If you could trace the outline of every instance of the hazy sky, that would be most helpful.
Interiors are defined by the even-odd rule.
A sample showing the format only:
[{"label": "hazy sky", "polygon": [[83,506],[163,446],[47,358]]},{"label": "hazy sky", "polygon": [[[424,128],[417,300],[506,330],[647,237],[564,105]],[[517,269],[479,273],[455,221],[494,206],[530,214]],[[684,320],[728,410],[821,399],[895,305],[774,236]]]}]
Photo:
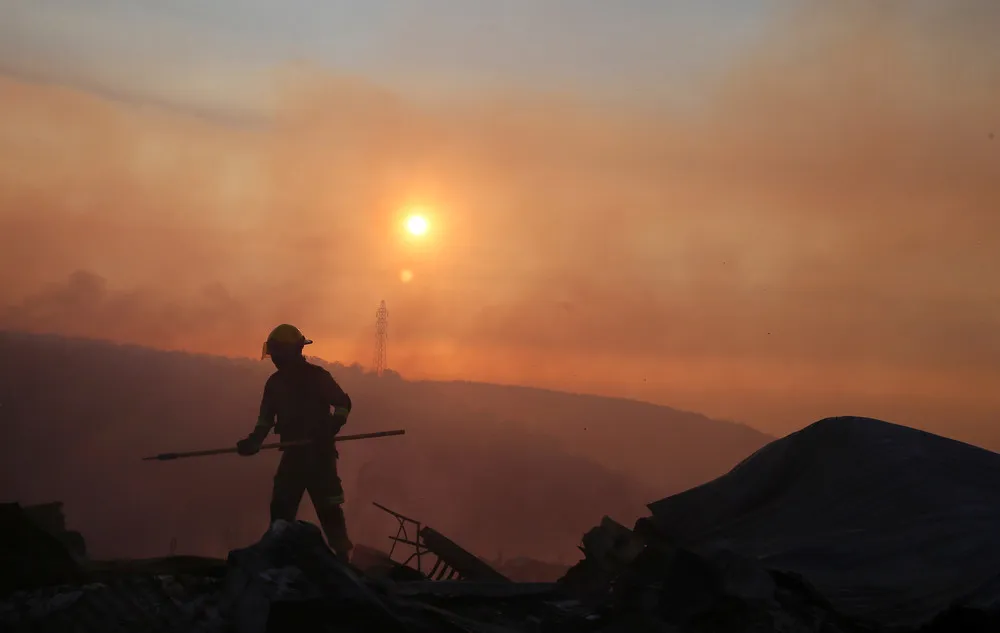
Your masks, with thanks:
[{"label": "hazy sky", "polygon": [[[0,294],[3,326],[101,336],[208,352],[253,355],[270,325],[287,319],[302,324],[326,358],[370,363],[377,301],[387,299],[390,312],[389,364],[410,376],[492,380],[634,396],[749,422],[774,433],[840,413],[877,415],[903,423],[994,432],[1000,402],[1000,161],[1000,5],[991,0],[863,2],[441,2],[14,2],[0,2],[0,202]],[[400,210],[412,203],[428,206],[432,232],[413,244],[399,233]],[[226,114],[256,112],[254,124]]]},{"label": "hazy sky", "polygon": [[730,0],[674,2],[632,0],[610,3],[593,0],[464,0],[370,0],[363,2],[300,0],[279,3],[260,0],[197,1],[105,0],[94,2],[2,0],[4,18],[0,24],[0,52],[8,68],[177,99],[199,100],[245,106],[240,98],[260,97],[268,69],[297,60],[389,81],[426,95],[439,88],[495,90],[502,87],[571,88],[609,96],[622,89],[661,93],[687,89],[699,76],[728,66],[748,40],[758,37],[780,3],[776,0]]}]

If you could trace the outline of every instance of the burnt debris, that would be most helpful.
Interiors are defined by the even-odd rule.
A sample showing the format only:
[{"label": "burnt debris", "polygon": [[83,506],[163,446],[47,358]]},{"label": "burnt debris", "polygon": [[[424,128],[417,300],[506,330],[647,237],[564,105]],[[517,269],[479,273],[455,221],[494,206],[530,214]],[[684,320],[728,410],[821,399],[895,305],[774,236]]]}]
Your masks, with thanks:
[{"label": "burnt debris", "polygon": [[61,542],[76,560],[85,560],[87,555],[85,540],[81,533],[67,529],[63,505],[60,501],[42,504],[25,506],[22,509],[27,518]]},{"label": "burnt debris", "polygon": [[[435,580],[373,548],[360,548],[351,564],[338,558],[326,545],[317,526],[304,522],[275,522],[256,544],[231,552],[226,561],[189,557],[79,565],[62,544],[6,505],[4,532],[15,522],[30,526],[23,534],[43,539],[32,546],[32,556],[66,565],[44,567],[53,573],[44,579],[25,565],[10,573],[0,605],[0,630],[79,633],[114,631],[226,633],[312,632],[321,631],[428,633],[544,633],[644,631],[707,632],[768,631],[842,633],[869,633],[877,630],[842,615],[802,577],[763,568],[757,561],[723,550],[708,554],[677,546],[642,520],[634,531],[607,518],[582,538],[583,559],[556,583],[515,583],[498,574],[485,579]],[[987,609],[967,605],[948,612],[923,631],[996,630],[1000,617]],[[446,544],[476,558],[446,538]],[[442,544],[432,539],[428,553]]]},{"label": "burnt debris", "polygon": [[0,504],[0,557],[0,595],[19,589],[34,589],[53,585],[79,583],[84,579],[85,575],[80,564],[73,556],[69,547],[57,535],[41,526],[25,508],[15,503]]},{"label": "burnt debris", "polygon": [[391,537],[393,545],[389,553],[390,559],[398,545],[410,546],[413,552],[402,563],[403,565],[414,564],[418,572],[424,573],[426,557],[431,556],[435,562],[426,572],[427,579],[436,580],[473,580],[505,583],[511,581],[494,569],[487,563],[466,550],[444,535],[419,521],[396,512],[378,503],[374,505],[397,520],[399,526],[396,535]]},{"label": "burnt debris", "polygon": [[[256,544],[232,551],[225,561],[188,557],[97,563],[74,556],[72,540],[55,536],[67,531],[56,503],[31,511],[14,504],[0,505],[3,583],[0,587],[0,630],[38,632],[303,633],[316,631],[410,633],[617,633],[634,632],[935,633],[1000,631],[1000,571],[986,569],[1000,532],[988,528],[998,506],[990,500],[1000,476],[998,456],[876,421],[849,419],[823,422],[760,450],[721,479],[651,505],[652,514],[629,528],[607,517],[581,538],[582,559],[555,582],[516,582],[435,529],[380,505],[400,523],[389,552],[359,546],[351,562],[339,559],[326,545],[318,528],[306,522],[275,522]],[[931,617],[910,625],[862,615],[891,613],[897,597],[916,595],[941,606]],[[926,578],[962,572],[968,550],[977,555],[966,583],[935,595]],[[883,598],[857,584],[869,578],[880,578]],[[903,547],[925,533],[919,559]],[[896,575],[873,569],[912,569],[909,585]],[[949,530],[962,530],[964,547],[953,551]],[[860,550],[853,560],[835,555],[851,546]],[[922,532],[915,525],[924,515],[936,517]],[[914,479],[936,469],[944,471],[932,481]],[[927,499],[962,499],[961,507]],[[879,470],[881,464],[907,467],[901,471]],[[835,542],[826,538],[828,529],[837,529]],[[920,495],[907,487],[924,482]],[[862,528],[837,525],[850,519]]]}]

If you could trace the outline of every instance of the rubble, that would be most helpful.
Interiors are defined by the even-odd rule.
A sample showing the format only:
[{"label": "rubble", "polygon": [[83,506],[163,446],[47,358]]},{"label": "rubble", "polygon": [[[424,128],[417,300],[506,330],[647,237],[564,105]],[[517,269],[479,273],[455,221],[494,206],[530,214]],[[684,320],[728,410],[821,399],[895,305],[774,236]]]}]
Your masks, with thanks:
[{"label": "rubble", "polygon": [[511,582],[485,562],[462,548],[439,532],[425,525],[418,534],[424,545],[427,549],[437,555],[439,563],[455,571],[462,579],[506,583]]},{"label": "rubble", "polygon": [[[373,548],[358,547],[351,562],[340,560],[325,544],[317,526],[302,522],[275,522],[257,543],[230,553],[226,561],[189,557],[79,565],[61,541],[42,529],[16,504],[0,505],[0,528],[12,536],[4,542],[5,593],[0,598],[0,629],[14,631],[85,633],[100,631],[186,633],[303,633],[315,631],[410,633],[752,633],[902,633],[991,632],[1000,630],[1000,575],[989,556],[999,532],[979,533],[960,522],[970,512],[988,526],[995,506],[987,503],[994,480],[982,480],[996,464],[997,456],[977,454],[893,427],[848,420],[846,427],[812,429],[826,443],[822,447],[801,435],[769,445],[720,480],[650,505],[653,512],[630,529],[606,517],[581,539],[584,558],[555,583],[514,582],[434,529],[385,508],[401,523],[392,545],[406,544],[415,549],[402,563]],[[898,543],[914,544],[912,532],[897,526],[918,520],[904,515],[916,503],[902,486],[913,469],[922,474],[946,467],[960,485],[951,485],[949,502],[928,529],[919,560]],[[859,595],[858,580],[872,577],[858,559],[837,557],[848,546],[869,547],[862,552],[890,571],[908,562],[913,573],[906,583],[884,575],[882,603],[868,593],[860,603],[845,600]],[[860,617],[900,604],[900,596],[936,597],[934,616],[912,625]],[[965,550],[933,549],[950,545],[948,528],[966,537],[968,551],[984,557],[958,587],[949,587],[949,602],[929,591],[925,579],[963,573]],[[841,490],[851,480],[838,470],[837,451],[849,445],[853,467],[866,470],[867,486]],[[839,531],[836,546],[816,536],[847,515],[867,532]],[[864,459],[881,452],[883,463],[909,465],[907,473],[880,472]],[[885,523],[886,513],[902,513],[897,523]],[[808,496],[820,497],[828,505],[807,503]],[[870,510],[875,502],[889,506],[877,512]]]},{"label": "rubble", "polygon": [[794,574],[807,579],[839,612],[877,628],[920,629],[960,604],[984,612],[1000,607],[1000,583],[996,583],[1000,562],[1000,454],[925,432],[869,418],[846,417],[824,419],[760,449],[721,478],[649,505],[652,515],[645,529],[683,547],[707,553],[726,549],[739,552],[768,569]]},{"label": "rubble", "polygon": [[82,582],[84,575],[81,566],[64,543],[36,523],[19,504],[13,503],[0,504],[0,533],[4,535],[0,542],[0,596],[17,590],[32,589],[61,584]]},{"label": "rubble", "polygon": [[[510,580],[494,569],[487,563],[442,534],[417,520],[408,517],[392,510],[374,501],[375,506],[395,518],[398,523],[397,535],[390,537],[394,544],[388,555],[390,560],[398,544],[406,545],[413,548],[411,555],[400,564],[405,566],[412,562],[416,564],[416,571],[433,580],[448,580],[457,579],[499,582],[510,582]],[[423,558],[427,555],[433,555],[435,559],[434,565],[426,572],[423,571]],[[408,526],[413,532],[413,537],[409,537]]]},{"label": "rubble", "polygon": [[24,506],[22,509],[26,516],[37,525],[60,541],[74,558],[80,561],[85,560],[87,556],[85,540],[80,532],[67,530],[63,506],[60,501],[29,506]]},{"label": "rubble", "polygon": [[611,601],[611,609],[614,613],[643,615],[646,621],[656,621],[686,631],[819,631],[845,633],[863,630],[856,623],[838,616],[809,586],[798,579],[774,575],[748,560],[731,553],[716,557],[708,557],[686,549],[649,545],[633,562],[623,575],[616,580]]},{"label": "rubble", "polygon": [[517,557],[512,559],[494,561],[493,567],[504,576],[514,582],[520,583],[541,582],[553,582],[564,576],[569,569],[571,565],[541,561],[524,557]]},{"label": "rubble", "polygon": [[348,565],[340,561],[327,546],[319,529],[310,523],[276,521],[257,544],[230,553],[228,560],[229,571],[223,585],[222,609],[237,633],[262,633],[266,631],[289,630],[302,625],[301,618],[338,622],[343,630],[394,632],[407,630],[405,624],[388,608],[383,599]]},{"label": "rubble", "polygon": [[799,578],[765,569],[753,560],[725,550],[708,555],[675,545],[666,538],[647,532],[642,535],[606,518],[584,537],[584,559],[570,570],[560,582],[596,615],[606,631],[646,630],[723,632],[728,631],[822,631],[826,633],[859,633],[864,630],[860,625],[835,613],[830,606],[810,585]]},{"label": "rubble", "polygon": [[538,597],[564,598],[565,588],[557,583],[510,583],[463,581],[411,581],[396,584],[390,587],[390,591],[393,595],[404,596],[472,597],[489,598]]},{"label": "rubble", "polygon": [[[78,633],[97,631],[146,631],[216,633],[265,633],[271,631],[322,631],[426,633],[545,633],[641,631],[821,631],[825,633],[853,633],[861,630],[839,619],[808,585],[791,576],[771,573],[733,553],[708,557],[661,542],[638,544],[638,536],[609,518],[585,536],[583,549],[587,557],[558,583],[515,583],[505,579],[461,580],[399,579],[401,567],[386,554],[364,548],[358,558],[370,562],[366,570],[341,560],[325,545],[320,530],[313,524],[276,522],[257,544],[231,552],[226,561],[188,557],[95,564],[88,567],[89,578],[79,583],[18,592],[0,601],[0,624],[7,630]],[[581,570],[602,569],[601,580],[613,574],[598,600],[576,598],[570,578]]]},{"label": "rubble", "polygon": [[368,578],[390,580],[425,580],[426,576],[413,568],[403,565],[392,559],[390,555],[380,550],[357,543],[352,553],[351,564],[363,572]]},{"label": "rubble", "polygon": [[220,581],[214,578],[137,575],[126,575],[107,583],[88,583],[81,585],[63,585],[28,591],[17,592],[0,599],[0,629],[13,632],[26,631],[33,633],[106,633],[110,632],[187,633],[221,633],[227,626],[216,606],[219,594]]},{"label": "rubble", "polygon": [[600,603],[608,597],[612,583],[621,574],[643,549],[644,543],[640,536],[605,515],[601,523],[583,536],[580,548],[584,555],[584,559],[574,566],[559,580],[578,597],[588,603]]}]

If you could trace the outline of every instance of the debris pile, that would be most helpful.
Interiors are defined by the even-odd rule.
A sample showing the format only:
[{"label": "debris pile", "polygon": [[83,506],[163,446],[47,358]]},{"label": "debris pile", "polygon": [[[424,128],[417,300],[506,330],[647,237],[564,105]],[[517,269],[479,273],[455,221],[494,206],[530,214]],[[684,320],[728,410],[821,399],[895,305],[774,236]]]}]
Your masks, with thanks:
[{"label": "debris pile", "polygon": [[668,541],[707,554],[729,549],[757,561],[765,568],[805,577],[839,612],[875,627],[914,630],[928,625],[959,605],[985,611],[1000,607],[1000,454],[922,431],[868,418],[847,417],[824,419],[760,449],[721,478],[651,504],[649,524]]},{"label": "debris pile", "polygon": [[223,584],[220,608],[236,632],[243,633],[264,633],[268,631],[294,631],[305,627],[311,622],[337,623],[342,630],[395,632],[406,630],[405,622],[388,606],[384,598],[348,565],[340,561],[327,546],[319,529],[310,523],[277,521],[257,544],[230,553],[227,561],[229,569]]},{"label": "debris pile", "polygon": [[569,570],[561,580],[575,595],[590,603],[598,603],[607,596],[613,583],[634,560],[644,547],[644,541],[629,529],[605,516],[600,525],[591,530],[583,536],[580,548],[584,555],[584,559]]},{"label": "debris pile", "polygon": [[864,631],[863,627],[838,613],[804,580],[793,575],[765,569],[755,561],[725,550],[708,555],[675,545],[661,535],[654,535],[647,530],[642,537],[606,517],[601,525],[585,535],[583,550],[586,557],[568,572],[561,582],[605,627],[599,630],[612,631],[654,630],[711,632],[746,631],[822,631],[826,633],[850,633]]},{"label": "debris pile", "polygon": [[206,633],[222,632],[227,625],[217,606],[220,594],[221,580],[210,575],[156,575],[149,572],[122,575],[104,582],[54,586],[30,591],[22,591],[0,598],[0,630],[15,632],[50,633],[163,632]]},{"label": "debris pile", "polygon": [[[411,546],[412,554],[402,562],[403,567],[413,562],[417,571],[424,574],[424,557],[430,555],[434,557],[434,564],[426,573],[427,578],[433,580],[450,580],[454,579],[506,583],[510,581],[484,561],[466,550],[444,535],[421,522],[403,515],[375,502],[374,505],[397,520],[398,528],[396,535],[389,538],[394,542],[387,556],[391,559],[397,545]],[[411,530],[413,536],[408,535]]]},{"label": "debris pile", "polygon": [[525,557],[518,557],[505,560],[501,559],[494,562],[495,569],[506,577],[515,582],[554,582],[566,574],[571,566],[564,564],[547,562]]},{"label": "debris pile", "polygon": [[[504,580],[394,580],[386,576],[374,577],[339,559],[326,546],[318,527],[304,522],[276,522],[257,544],[231,552],[223,570],[205,560],[201,569],[189,561],[179,564],[177,573],[168,573],[167,559],[119,568],[117,576],[104,569],[104,580],[17,592],[0,601],[0,626],[40,632],[141,631],[266,633],[270,631],[336,631],[422,633],[606,632],[660,630],[728,632],[758,630],[852,632],[859,629],[838,620],[827,604],[798,579],[768,572],[736,555],[709,558],[656,542],[637,549],[634,539],[623,539],[625,528],[607,519],[585,539],[597,555],[584,560],[573,571],[601,569],[606,591],[577,596],[570,578],[558,583],[517,583]],[[610,549],[625,544],[625,549],[614,554]]]},{"label": "debris pile", "polygon": [[33,589],[66,583],[76,583],[83,580],[84,574],[79,562],[74,558],[67,547],[61,540],[39,525],[19,504],[13,503],[0,504],[0,547],[0,595],[19,589]]},{"label": "debris pile", "polygon": [[1000,580],[998,504],[991,496],[1000,486],[1000,455],[874,420],[850,419],[821,422],[762,449],[721,479],[650,505],[652,513],[630,529],[608,518],[581,538],[584,558],[555,583],[515,582],[434,529],[385,508],[401,525],[392,542],[414,548],[402,563],[386,552],[360,547],[350,564],[329,551],[318,528],[305,522],[276,522],[256,544],[231,552],[226,562],[182,557],[113,564],[79,563],[65,544],[38,526],[15,504],[0,506],[0,531],[12,536],[4,541],[0,630],[40,632],[141,631],[235,633],[331,631],[403,633],[609,633],[642,632],[931,633],[1000,631]]},{"label": "debris pile", "polygon": [[30,520],[64,544],[71,555],[78,560],[85,560],[87,555],[85,540],[81,533],[67,529],[63,506],[61,502],[48,503],[29,506],[25,506],[21,509]]}]

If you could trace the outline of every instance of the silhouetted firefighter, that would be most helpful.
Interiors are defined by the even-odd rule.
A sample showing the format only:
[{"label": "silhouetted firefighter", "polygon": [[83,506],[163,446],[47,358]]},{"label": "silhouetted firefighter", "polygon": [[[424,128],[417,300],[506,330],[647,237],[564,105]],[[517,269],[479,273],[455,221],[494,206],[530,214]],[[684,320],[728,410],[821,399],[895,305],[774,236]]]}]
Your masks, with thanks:
[{"label": "silhouetted firefighter", "polygon": [[256,426],[249,436],[236,444],[239,455],[249,456],[257,453],[272,427],[283,442],[309,441],[304,445],[285,448],[275,475],[270,510],[270,520],[294,520],[304,492],[308,491],[323,530],[332,549],[341,557],[347,559],[353,546],[348,537],[343,509],[344,493],[336,465],[338,455],[335,445],[335,436],[346,423],[351,409],[351,400],[328,371],[307,361],[303,355],[303,347],[311,343],[294,325],[281,324],[272,331],[263,346],[262,359],[270,357],[277,370],[266,382]]}]

